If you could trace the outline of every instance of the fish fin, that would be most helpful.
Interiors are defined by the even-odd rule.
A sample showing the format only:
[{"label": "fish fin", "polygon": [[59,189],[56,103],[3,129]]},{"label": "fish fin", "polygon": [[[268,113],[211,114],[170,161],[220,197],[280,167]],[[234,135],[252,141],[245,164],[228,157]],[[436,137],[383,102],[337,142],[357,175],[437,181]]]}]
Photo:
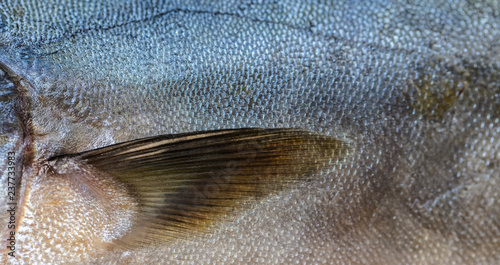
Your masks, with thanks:
[{"label": "fish fin", "polygon": [[201,231],[212,223],[226,216],[243,203],[278,191],[300,180],[306,179],[329,163],[341,160],[346,155],[347,143],[334,138],[294,129],[232,129],[160,136],[136,140],[76,154],[70,156],[101,171],[126,184],[131,195],[137,200],[139,207],[138,219],[130,233],[116,243],[128,246],[146,245],[158,243],[170,238],[187,238],[188,232]]}]

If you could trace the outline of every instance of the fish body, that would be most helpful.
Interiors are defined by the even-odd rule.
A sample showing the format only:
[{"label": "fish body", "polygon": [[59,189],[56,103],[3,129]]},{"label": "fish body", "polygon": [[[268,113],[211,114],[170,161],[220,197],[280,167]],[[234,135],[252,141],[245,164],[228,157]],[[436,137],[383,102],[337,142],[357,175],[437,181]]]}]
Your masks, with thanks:
[{"label": "fish body", "polygon": [[[56,2],[0,1],[0,143],[1,193],[0,204],[10,211],[2,210],[0,232],[7,240],[1,259],[6,264],[52,264],[67,263],[98,264],[292,264],[497,264],[500,259],[500,45],[500,7],[497,1],[381,1],[219,1],[128,1]],[[184,188],[209,186],[200,179],[216,185],[218,195],[201,197]],[[199,204],[176,199],[192,196]],[[187,177],[206,176],[190,183]],[[15,187],[15,196],[9,196],[9,187]],[[16,228],[7,227],[12,217]],[[219,161],[235,162],[231,167]]]}]

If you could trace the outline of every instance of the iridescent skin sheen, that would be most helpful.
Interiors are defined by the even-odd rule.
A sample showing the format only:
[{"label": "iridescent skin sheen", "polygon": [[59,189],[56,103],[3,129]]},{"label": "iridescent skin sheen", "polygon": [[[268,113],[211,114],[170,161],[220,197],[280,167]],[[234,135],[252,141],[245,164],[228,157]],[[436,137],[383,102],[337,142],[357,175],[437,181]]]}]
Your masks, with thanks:
[{"label": "iridescent skin sheen", "polygon": [[[182,1],[162,4],[155,1],[51,1],[42,5],[35,1],[5,1],[0,2],[0,127],[1,208],[6,205],[7,152],[16,151],[19,177],[16,259],[2,253],[1,260],[9,264],[85,263],[90,264],[289,264],[296,262],[308,264],[496,264],[500,263],[500,39],[500,9],[498,1],[367,1]],[[343,140],[352,148],[345,158],[290,188],[240,206],[230,219],[217,220],[205,231],[152,246],[121,248],[114,243],[128,232],[137,206],[121,183],[97,176],[93,185],[106,191],[107,197],[92,197],[87,189],[63,178],[51,177],[47,161],[56,155],[76,153],[145,137],[167,134],[250,127],[263,128],[295,128]],[[0,233],[8,234],[7,222],[0,224]],[[9,217],[2,208],[1,220]]]}]

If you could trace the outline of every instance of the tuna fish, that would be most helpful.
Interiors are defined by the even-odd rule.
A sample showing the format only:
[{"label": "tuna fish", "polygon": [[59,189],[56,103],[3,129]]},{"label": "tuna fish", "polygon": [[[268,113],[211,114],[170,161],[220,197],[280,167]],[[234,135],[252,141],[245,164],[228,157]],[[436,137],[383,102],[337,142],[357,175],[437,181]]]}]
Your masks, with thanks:
[{"label": "tuna fish", "polygon": [[399,1],[395,0],[353,1],[61,1],[1,0],[0,5],[0,233],[3,241],[0,261],[5,264],[454,264],[500,264],[500,5],[498,1]]}]

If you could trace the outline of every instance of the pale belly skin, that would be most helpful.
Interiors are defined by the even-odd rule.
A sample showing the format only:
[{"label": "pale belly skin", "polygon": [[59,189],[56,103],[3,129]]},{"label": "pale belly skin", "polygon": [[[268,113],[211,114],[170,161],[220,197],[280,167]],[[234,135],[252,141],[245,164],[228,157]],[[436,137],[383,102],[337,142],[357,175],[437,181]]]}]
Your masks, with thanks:
[{"label": "pale belly skin", "polygon": [[[0,100],[0,145],[2,177],[0,205],[6,205],[8,152],[16,152],[18,179],[16,258],[3,253],[0,260],[8,264],[295,264],[499,264],[500,258],[500,9],[497,1],[474,4],[425,1],[411,4],[394,1],[307,3],[217,3],[147,4],[143,1],[84,4],[54,3],[43,5],[0,2],[0,64],[4,83]],[[95,184],[111,191],[105,198],[96,199],[64,178],[51,178],[45,170],[46,161],[55,155],[81,152],[134,139],[165,134],[247,127],[268,128],[298,128],[343,140],[353,147],[344,159],[313,175],[310,180],[239,208],[233,216],[198,233],[157,245],[124,249],[112,243],[127,233],[136,206],[120,183],[99,179]],[[5,221],[0,226],[2,235],[10,232]],[[10,217],[2,210],[2,220]]]}]

